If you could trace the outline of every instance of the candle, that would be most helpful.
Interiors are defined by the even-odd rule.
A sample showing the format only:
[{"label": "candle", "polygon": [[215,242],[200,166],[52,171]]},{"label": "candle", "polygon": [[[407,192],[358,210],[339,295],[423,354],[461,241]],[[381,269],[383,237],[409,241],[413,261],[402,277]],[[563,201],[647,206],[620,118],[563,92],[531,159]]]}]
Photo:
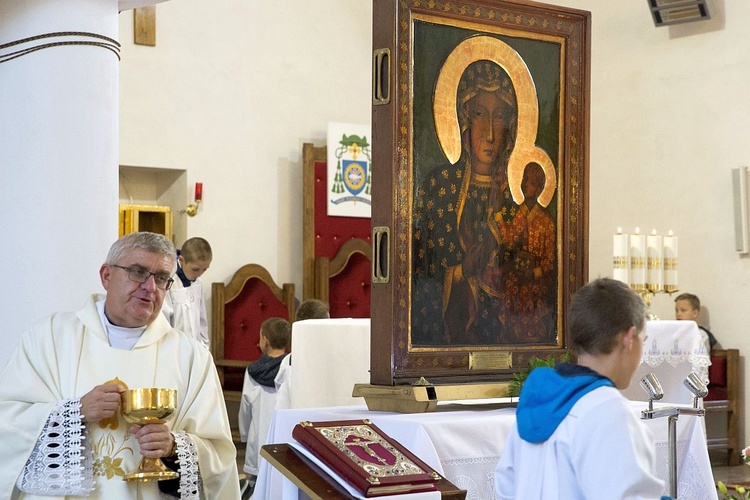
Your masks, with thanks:
[{"label": "candle", "polygon": [[678,238],[673,235],[673,231],[671,229],[663,239],[664,282],[664,290],[669,293],[677,291],[678,277]]},{"label": "candle", "polygon": [[203,184],[199,182],[196,182],[195,187],[195,201],[197,202],[201,202],[202,200],[202,190]]},{"label": "candle", "polygon": [[613,278],[629,285],[628,278],[628,235],[622,233],[622,228],[618,226],[617,232],[613,237]]},{"label": "candle", "polygon": [[635,290],[640,292],[645,290],[646,276],[646,268],[645,264],[646,252],[646,244],[645,237],[640,234],[640,229],[636,227],[634,235],[630,235],[629,241],[630,269],[630,286]]},{"label": "candle", "polygon": [[651,234],[647,236],[646,240],[647,252],[647,264],[646,285],[647,289],[653,292],[657,292],[662,289],[663,281],[662,282],[663,274],[662,255],[663,249],[662,237],[658,235],[656,230],[654,229]]}]

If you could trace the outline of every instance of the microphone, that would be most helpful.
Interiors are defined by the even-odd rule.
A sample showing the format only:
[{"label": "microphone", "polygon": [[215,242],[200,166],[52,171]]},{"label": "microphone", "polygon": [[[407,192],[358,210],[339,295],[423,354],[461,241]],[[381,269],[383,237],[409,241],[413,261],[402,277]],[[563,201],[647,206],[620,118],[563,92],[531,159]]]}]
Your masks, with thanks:
[{"label": "microphone", "polygon": [[654,400],[659,400],[663,398],[664,394],[662,387],[655,375],[653,373],[649,373],[640,380],[640,387],[646,392],[652,402]]},{"label": "microphone", "polygon": [[691,372],[684,381],[683,383],[688,390],[692,393],[694,397],[693,404],[694,408],[698,408],[698,399],[703,398],[708,395],[708,390],[706,385],[695,372]]}]

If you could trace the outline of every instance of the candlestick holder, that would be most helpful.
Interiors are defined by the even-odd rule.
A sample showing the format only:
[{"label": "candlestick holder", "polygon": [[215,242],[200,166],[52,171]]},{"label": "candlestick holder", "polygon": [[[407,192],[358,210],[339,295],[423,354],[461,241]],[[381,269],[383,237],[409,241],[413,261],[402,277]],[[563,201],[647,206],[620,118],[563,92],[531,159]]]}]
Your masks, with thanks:
[{"label": "candlestick holder", "polygon": [[642,297],[648,310],[648,320],[655,320],[659,319],[651,310],[651,306],[654,296],[658,293],[666,293],[671,294],[677,292],[677,238],[670,229],[666,236],[660,236],[655,228],[650,235],[642,235],[639,227],[635,227],[635,234],[629,235],[623,233],[622,228],[618,227],[613,239],[613,277],[627,284]]},{"label": "candlestick holder", "polygon": [[677,287],[673,285],[665,285],[662,287],[658,285],[651,284],[641,285],[638,287],[630,285],[636,292],[640,294],[647,308],[647,316],[649,321],[658,321],[660,318],[651,311],[651,307],[652,301],[656,294],[661,293],[666,293],[671,297],[673,293],[679,292],[678,291]]},{"label": "candlestick holder", "polygon": [[202,197],[203,183],[198,181],[195,185],[194,203],[189,204],[186,209],[181,212],[186,214],[191,217],[197,215],[199,207],[202,202]]},{"label": "candlestick holder", "polygon": [[198,209],[201,202],[201,200],[197,200],[193,203],[189,204],[183,212],[187,214],[187,215],[191,217],[195,216],[198,212]]}]

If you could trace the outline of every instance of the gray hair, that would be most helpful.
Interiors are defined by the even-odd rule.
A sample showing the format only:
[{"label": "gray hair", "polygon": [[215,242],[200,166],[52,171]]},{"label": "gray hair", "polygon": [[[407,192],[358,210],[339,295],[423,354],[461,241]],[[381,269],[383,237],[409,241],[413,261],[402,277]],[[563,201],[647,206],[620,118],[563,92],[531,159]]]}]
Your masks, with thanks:
[{"label": "gray hair", "polygon": [[580,289],[572,299],[569,309],[569,329],[571,345],[578,352],[582,351],[591,354],[607,354],[613,351],[617,334],[633,327],[640,333],[645,326],[647,310],[641,297],[626,284],[610,278],[600,278],[589,283]]},{"label": "gray hair", "polygon": [[108,253],[105,263],[109,265],[115,265],[125,256],[128,251],[136,248],[144,250],[150,253],[154,253],[162,255],[169,258],[172,262],[171,269],[171,275],[176,271],[176,250],[174,244],[165,236],[160,234],[149,232],[137,232],[125,235],[119,238],[111,247]]}]

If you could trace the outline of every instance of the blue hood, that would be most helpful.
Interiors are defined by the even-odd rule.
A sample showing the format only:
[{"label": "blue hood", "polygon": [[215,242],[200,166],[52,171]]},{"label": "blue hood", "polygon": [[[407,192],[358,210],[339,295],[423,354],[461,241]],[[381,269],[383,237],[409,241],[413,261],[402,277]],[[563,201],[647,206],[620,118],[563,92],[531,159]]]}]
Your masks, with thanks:
[{"label": "blue hood", "polygon": [[564,363],[558,365],[554,368],[540,367],[533,370],[529,375],[523,385],[517,407],[517,420],[518,430],[521,438],[530,443],[539,443],[547,440],[554,432],[576,402],[586,394],[599,387],[606,386],[615,386],[611,380],[586,367]]}]

